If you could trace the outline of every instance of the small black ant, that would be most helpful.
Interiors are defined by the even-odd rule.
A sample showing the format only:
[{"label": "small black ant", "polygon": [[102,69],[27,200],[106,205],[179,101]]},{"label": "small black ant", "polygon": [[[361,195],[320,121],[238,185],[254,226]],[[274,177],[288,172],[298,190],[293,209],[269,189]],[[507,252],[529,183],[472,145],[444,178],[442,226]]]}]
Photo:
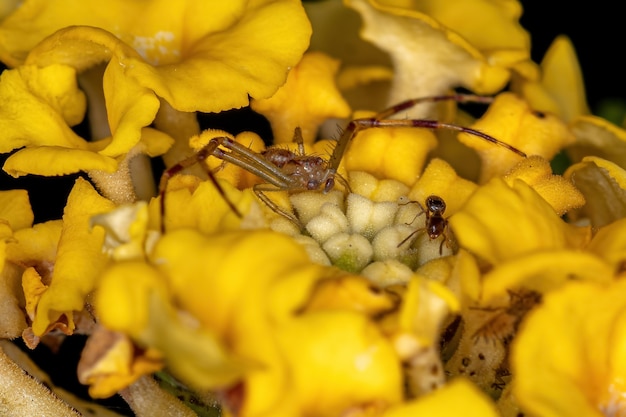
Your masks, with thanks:
[{"label": "small black ant", "polygon": [[397,245],[398,248],[408,241],[417,234],[422,232],[426,232],[431,240],[434,240],[443,235],[444,238],[441,243],[439,249],[440,256],[442,253],[443,244],[448,242],[448,237],[446,234],[446,230],[448,226],[448,219],[443,217],[443,215],[446,209],[446,204],[442,197],[431,195],[426,198],[425,203],[426,208],[416,201],[412,201],[420,206],[421,212],[416,215],[417,218],[424,213],[426,217],[425,226],[414,231]]}]

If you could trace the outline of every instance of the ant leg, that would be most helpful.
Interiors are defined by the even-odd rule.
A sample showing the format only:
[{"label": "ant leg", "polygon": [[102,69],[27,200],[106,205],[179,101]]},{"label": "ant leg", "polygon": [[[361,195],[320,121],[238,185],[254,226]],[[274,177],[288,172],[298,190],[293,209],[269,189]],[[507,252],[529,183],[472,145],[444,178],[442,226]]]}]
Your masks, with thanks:
[{"label": "ant leg", "polygon": [[444,231],[442,234],[442,236],[443,238],[440,244],[439,249],[439,255],[441,256],[444,243],[445,243],[447,248],[449,248],[448,243],[448,238]]},{"label": "ant leg", "polygon": [[280,207],[269,198],[265,193],[266,192],[284,191],[284,188],[276,187],[270,184],[257,184],[253,186],[253,191],[258,198],[273,211],[278,214],[284,217],[290,221],[295,224],[301,231],[303,227],[302,225],[295,215],[291,214]]},{"label": "ant leg", "polygon": [[423,232],[427,229],[423,228],[419,228],[411,233],[397,245],[397,248],[400,248],[401,246],[419,233]]},{"label": "ant leg", "polygon": [[160,208],[161,220],[161,231],[165,233],[165,197],[167,184],[172,177],[186,168],[199,163],[203,167],[209,178],[231,210],[239,217],[244,217],[226,195],[223,189],[217,180],[213,172],[209,169],[202,162],[210,156],[214,154],[222,139],[228,138],[215,138],[193,155],[165,170],[161,176],[159,183]]}]

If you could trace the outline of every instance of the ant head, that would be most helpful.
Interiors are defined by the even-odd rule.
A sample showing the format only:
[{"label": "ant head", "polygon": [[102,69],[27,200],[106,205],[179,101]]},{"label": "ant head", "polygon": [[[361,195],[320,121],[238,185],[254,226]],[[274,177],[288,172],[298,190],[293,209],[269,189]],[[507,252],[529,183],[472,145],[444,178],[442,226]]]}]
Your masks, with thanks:
[{"label": "ant head", "polygon": [[426,198],[426,206],[427,210],[434,214],[442,215],[445,211],[446,207],[445,201],[440,197],[435,195],[431,195]]}]

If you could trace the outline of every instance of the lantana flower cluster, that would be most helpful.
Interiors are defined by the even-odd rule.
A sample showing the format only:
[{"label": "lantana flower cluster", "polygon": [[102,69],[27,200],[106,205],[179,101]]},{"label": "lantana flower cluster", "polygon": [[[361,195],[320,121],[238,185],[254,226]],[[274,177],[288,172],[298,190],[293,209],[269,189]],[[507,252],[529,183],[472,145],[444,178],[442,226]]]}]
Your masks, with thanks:
[{"label": "lantana flower cluster", "polygon": [[[626,414],[625,318],[626,226],[626,130],[590,112],[574,48],[566,36],[556,38],[540,64],[530,59],[530,36],[518,22],[523,9],[517,1],[452,1],[332,0],[302,3],[298,0],[92,2],[30,0],[7,3],[0,11],[0,60],[7,66],[0,77],[0,152],[8,154],[3,170],[12,177],[78,175],[60,218],[38,223],[26,189],[0,191],[0,349],[0,409],[3,415],[118,415],[92,401],[120,395],[135,415],[316,416],[617,416]],[[79,398],[43,372],[30,350],[52,349],[78,337],[85,341],[78,359],[61,367],[88,388],[88,398]],[[246,106],[271,126],[272,138],[261,137],[243,114],[231,111]],[[241,128],[233,132],[212,121],[232,113]],[[555,159],[569,162],[555,172]]]}]

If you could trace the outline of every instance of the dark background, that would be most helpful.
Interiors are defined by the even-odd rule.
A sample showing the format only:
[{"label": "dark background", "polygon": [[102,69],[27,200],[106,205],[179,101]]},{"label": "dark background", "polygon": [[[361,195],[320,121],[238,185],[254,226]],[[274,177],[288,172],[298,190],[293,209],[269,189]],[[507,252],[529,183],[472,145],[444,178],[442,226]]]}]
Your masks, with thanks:
[{"label": "dark background", "polygon": [[626,99],[626,86],[624,64],[622,63],[624,46],[623,42],[626,38],[625,22],[624,16],[618,9],[619,3],[603,0],[590,2],[536,1],[521,1],[524,10],[521,20],[522,26],[530,32],[532,45],[531,53],[534,61],[539,62],[554,38],[560,34],[568,35],[575,46],[584,76],[588,102],[592,110],[597,110],[601,102],[607,99]]}]

